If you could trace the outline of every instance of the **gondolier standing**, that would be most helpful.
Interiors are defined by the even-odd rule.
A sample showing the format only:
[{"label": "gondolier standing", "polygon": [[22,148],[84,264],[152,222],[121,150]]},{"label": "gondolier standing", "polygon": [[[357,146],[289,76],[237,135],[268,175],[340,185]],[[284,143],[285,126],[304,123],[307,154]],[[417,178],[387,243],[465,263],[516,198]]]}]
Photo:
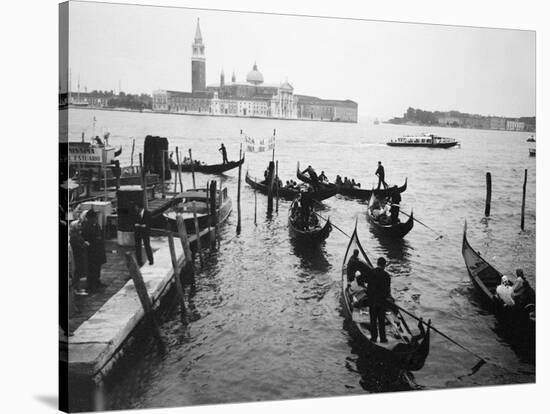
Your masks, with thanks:
[{"label": "gondolier standing", "polygon": [[390,275],[385,271],[386,261],[382,256],[377,260],[377,267],[370,271],[368,276],[367,293],[367,298],[369,305],[370,321],[371,341],[376,342],[378,338],[378,334],[380,334],[380,341],[383,343],[387,342],[385,327],[385,313],[388,300],[392,300],[391,295],[391,288]]},{"label": "gondolier standing", "polygon": [[392,187],[391,196],[391,210],[390,208],[391,222],[393,224],[397,224],[398,222],[398,217],[400,209],[401,196],[398,188],[397,185],[396,185]]},{"label": "gondolier standing", "polygon": [[228,162],[226,148],[222,142],[220,149],[219,147],[219,151],[221,151],[223,159],[223,164],[227,164]]},{"label": "gondolier standing", "polygon": [[384,168],[382,165],[381,161],[378,161],[378,167],[375,173],[375,175],[377,175],[379,179],[377,189],[378,190],[380,189],[381,183],[385,189],[389,187],[385,181],[385,173]]}]

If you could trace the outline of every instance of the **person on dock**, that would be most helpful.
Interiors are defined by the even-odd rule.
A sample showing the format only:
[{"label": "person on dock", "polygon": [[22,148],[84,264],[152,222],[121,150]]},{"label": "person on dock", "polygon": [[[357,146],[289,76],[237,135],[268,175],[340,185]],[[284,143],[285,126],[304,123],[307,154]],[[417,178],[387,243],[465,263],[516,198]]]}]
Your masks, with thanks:
[{"label": "person on dock", "polygon": [[152,216],[150,212],[144,208],[142,203],[139,202],[135,204],[136,222],[134,226],[135,250],[137,262],[140,267],[143,265],[142,254],[142,242],[145,249],[150,266],[153,265],[154,261],[152,249],[150,243],[150,229],[152,222]]},{"label": "person on dock", "polygon": [[81,288],[80,280],[85,277],[88,281],[88,251],[89,243],[83,238],[83,227],[85,219],[83,214],[79,219],[72,222],[69,227],[69,240],[73,255],[74,262],[73,285],[76,295],[83,296],[87,295],[88,293],[85,288]]},{"label": "person on dock", "polygon": [[88,270],[87,287],[88,291],[92,291],[106,287],[107,286],[100,281],[101,271],[101,266],[106,263],[105,246],[101,227],[99,226],[97,213],[93,209],[86,212],[86,219],[82,229],[82,235],[88,244],[87,252],[88,258]]},{"label": "person on dock", "polygon": [[399,221],[399,217],[398,219],[400,208],[400,204],[402,199],[398,188],[396,184],[392,188],[390,199],[391,203],[390,216],[391,214],[391,223],[396,225]]},{"label": "person on dock", "polygon": [[223,164],[226,164],[230,161],[228,161],[226,148],[222,142],[220,149],[219,147],[219,150],[222,154],[223,160]]},{"label": "person on dock", "polygon": [[375,174],[379,179],[378,183],[377,190],[380,190],[380,186],[383,185],[384,189],[388,188],[388,186],[386,182],[385,181],[385,173],[384,168],[381,162],[382,161],[378,161],[378,167],[375,173]]},{"label": "person on dock", "polygon": [[112,171],[113,175],[116,180],[116,189],[117,191],[120,187],[120,185],[121,169],[119,160],[114,160],[114,165],[112,169]]},{"label": "person on dock", "polygon": [[380,342],[384,343],[387,342],[385,327],[385,314],[388,302],[392,300],[391,295],[391,281],[389,273],[385,272],[386,262],[385,258],[381,257],[377,260],[377,267],[370,271],[368,276],[367,291],[367,298],[369,305],[370,321],[371,341],[376,342],[378,338],[378,333],[380,336]]}]

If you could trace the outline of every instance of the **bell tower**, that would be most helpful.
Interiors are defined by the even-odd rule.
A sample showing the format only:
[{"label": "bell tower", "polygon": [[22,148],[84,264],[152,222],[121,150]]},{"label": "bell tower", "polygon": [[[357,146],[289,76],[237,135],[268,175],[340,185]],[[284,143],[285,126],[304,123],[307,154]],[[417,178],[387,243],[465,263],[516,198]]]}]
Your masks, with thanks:
[{"label": "bell tower", "polygon": [[197,24],[195,36],[194,41],[192,45],[192,92],[202,92],[206,90],[205,67],[205,47],[202,40],[202,36],[200,28],[200,21],[201,20],[197,19]]}]

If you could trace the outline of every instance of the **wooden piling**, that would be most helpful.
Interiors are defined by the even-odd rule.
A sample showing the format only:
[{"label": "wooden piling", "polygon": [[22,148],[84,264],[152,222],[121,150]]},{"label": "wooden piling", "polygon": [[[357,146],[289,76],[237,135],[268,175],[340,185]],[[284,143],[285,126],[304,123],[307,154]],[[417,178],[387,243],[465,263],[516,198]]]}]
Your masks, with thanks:
[{"label": "wooden piling", "polygon": [[[238,212],[237,227],[236,232],[237,230],[237,234],[241,234],[241,206],[240,202],[241,194],[241,180],[242,162],[240,165],[239,163],[238,182],[237,205]],[[239,156],[239,161],[242,157],[242,144],[241,142]]]},{"label": "wooden piling", "polygon": [[183,192],[183,185],[181,173],[181,167],[179,155],[179,150],[177,146],[176,149],[176,153],[177,167],[178,171],[177,171],[179,179],[180,187],[180,192]]},{"label": "wooden piling", "polygon": [[268,197],[267,214],[271,214],[273,210],[273,190],[274,168],[274,163],[275,162],[271,161],[268,168],[267,184],[268,186]]},{"label": "wooden piling", "polygon": [[126,252],[125,254],[127,266],[131,276],[140,301],[145,313],[145,315],[153,330],[153,334],[162,345],[162,339],[161,339],[159,326],[153,310],[151,300],[139,268],[131,252]]},{"label": "wooden piling", "polygon": [[180,276],[180,274],[177,263],[177,259],[173,237],[171,232],[168,232],[168,238],[171,260],[174,273],[174,277],[177,289],[178,295],[180,299],[181,307],[181,311],[182,319],[186,314],[186,309],[184,297],[184,291]]},{"label": "wooden piling", "polygon": [[165,150],[163,150],[161,151],[162,159],[162,173],[161,177],[162,193],[162,198],[164,199],[166,198],[165,189]]},{"label": "wooden piling", "polygon": [[185,257],[186,263],[193,263],[193,259],[192,254],[189,243],[187,232],[183,218],[181,215],[177,215],[176,221],[177,225],[178,232],[184,253]]},{"label": "wooden piling", "polygon": [[524,230],[525,216],[525,204],[526,194],[527,174],[528,170],[526,168],[524,174],[523,193],[522,198],[521,217],[521,230]]},{"label": "wooden piling", "polygon": [[255,188],[254,191],[254,224],[257,225],[257,192]]},{"label": "wooden piling", "polygon": [[143,192],[143,205],[146,210],[148,207],[147,186],[146,174],[144,169],[143,166],[143,157],[142,153],[139,153],[140,173],[140,179],[141,185]]},{"label": "wooden piling", "polygon": [[130,166],[133,166],[134,155],[135,143],[135,137],[132,142],[131,157],[131,162]]},{"label": "wooden piling", "polygon": [[196,211],[196,202],[192,200],[193,217],[194,221],[195,231],[197,239],[197,250],[199,254],[200,264],[202,268],[203,265],[202,249],[201,242],[200,231],[199,224]]},{"label": "wooden piling", "polygon": [[192,178],[193,184],[193,188],[196,188],[195,174],[193,158],[192,157],[192,151],[193,150],[189,149],[189,153],[191,166]]},{"label": "wooden piling", "polygon": [[490,214],[491,202],[492,186],[491,173],[487,171],[486,176],[486,196],[485,211],[485,215],[487,218]]},{"label": "wooden piling", "polygon": [[208,201],[210,208],[210,227],[211,225],[210,234],[210,240],[211,248],[216,248],[216,236],[218,232],[218,221],[216,207],[216,182],[214,179],[210,184],[208,188],[209,193],[209,197]]},{"label": "wooden piling", "polygon": [[278,212],[279,202],[279,186],[278,167],[278,159],[276,162],[276,173],[275,177],[276,181],[276,212]]}]

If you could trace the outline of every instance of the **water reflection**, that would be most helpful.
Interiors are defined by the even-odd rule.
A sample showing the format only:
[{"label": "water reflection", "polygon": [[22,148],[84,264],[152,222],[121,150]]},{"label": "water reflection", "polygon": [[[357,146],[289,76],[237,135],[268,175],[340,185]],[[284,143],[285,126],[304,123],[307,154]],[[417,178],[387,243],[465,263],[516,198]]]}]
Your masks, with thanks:
[{"label": "water reflection", "polygon": [[313,244],[301,242],[294,238],[290,238],[291,253],[300,259],[300,266],[303,270],[323,273],[327,273],[331,266],[326,257],[326,246],[324,242],[320,244]]}]

